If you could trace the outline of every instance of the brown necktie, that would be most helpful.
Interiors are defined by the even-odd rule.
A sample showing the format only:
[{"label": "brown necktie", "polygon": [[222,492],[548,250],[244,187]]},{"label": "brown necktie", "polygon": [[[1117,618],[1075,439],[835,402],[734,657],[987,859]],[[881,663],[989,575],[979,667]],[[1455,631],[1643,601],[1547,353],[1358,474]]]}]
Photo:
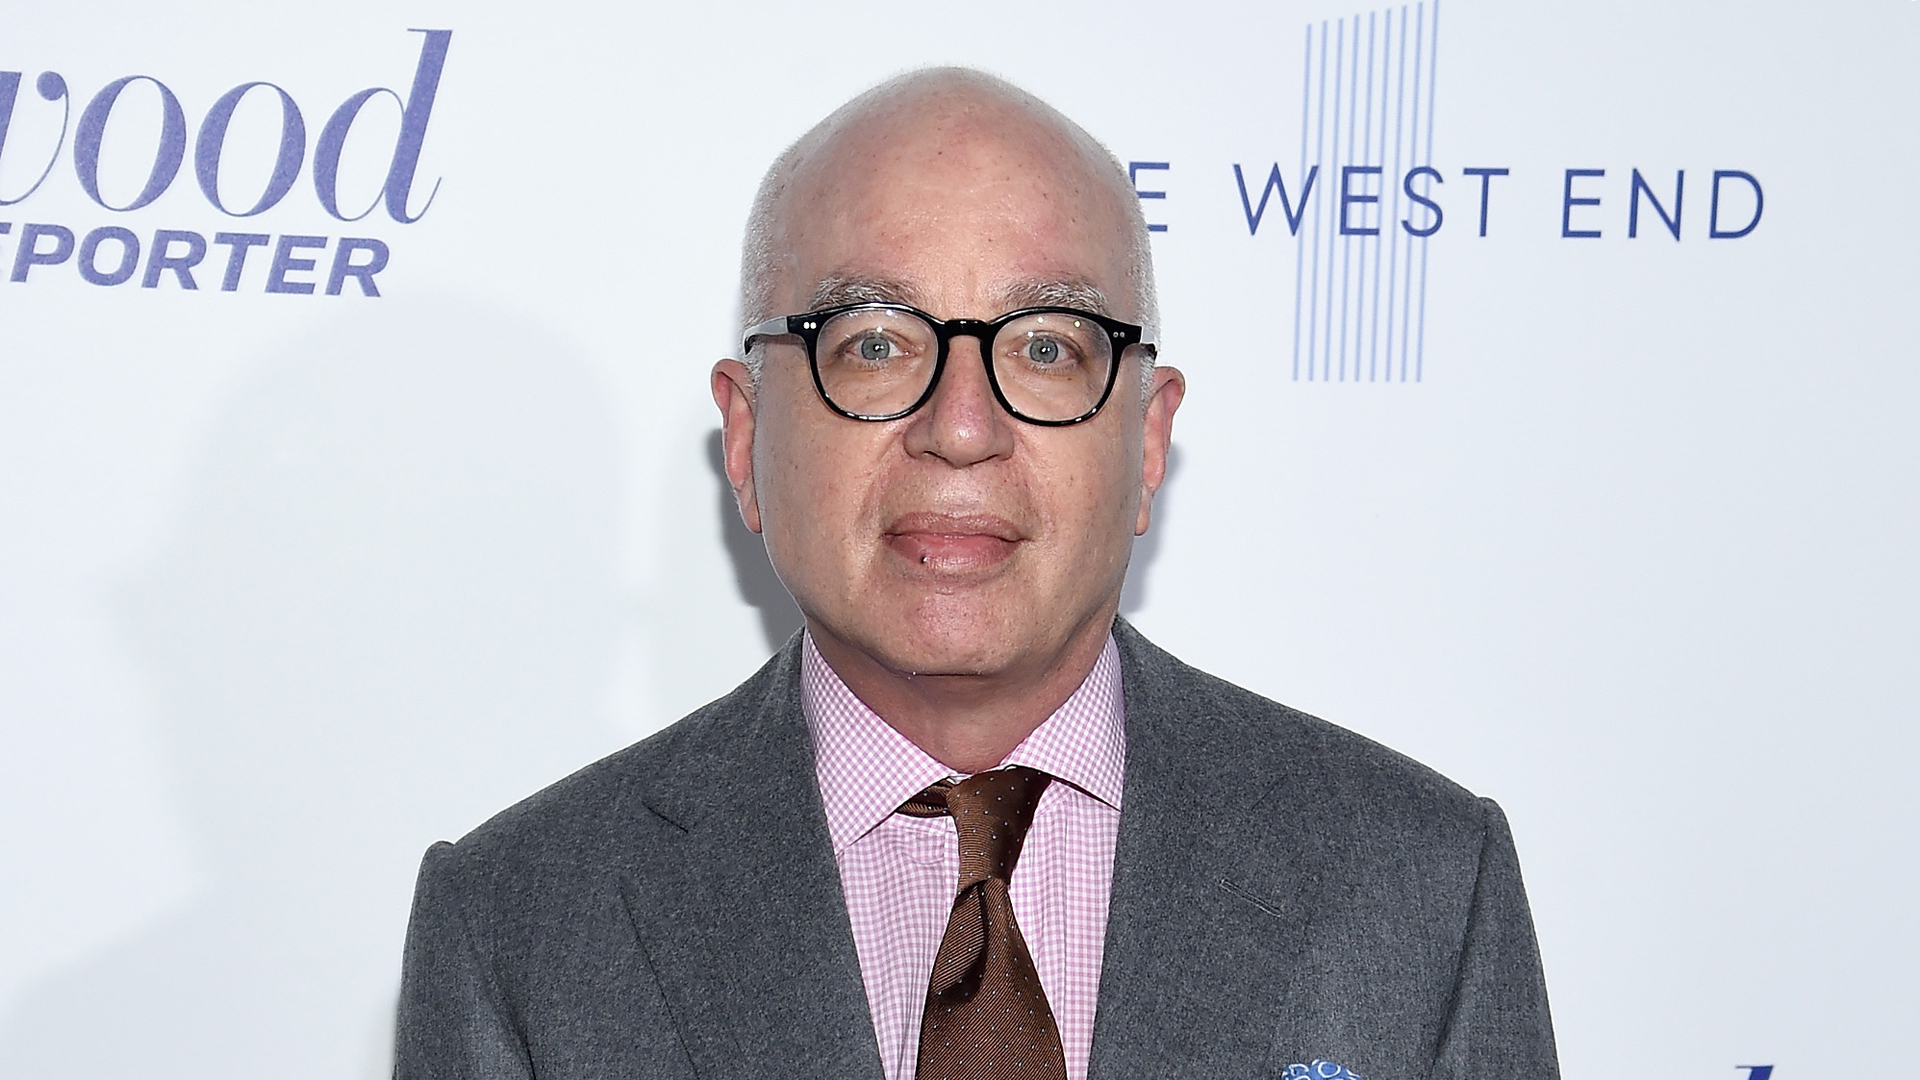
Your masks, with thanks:
[{"label": "brown necktie", "polygon": [[1018,766],[976,774],[961,781],[942,781],[906,802],[900,811],[917,816],[952,815],[959,835],[960,883],[949,921],[936,955],[921,1028],[916,1077],[925,1080],[1065,1080],[1065,1053],[1030,952],[1014,919],[1008,884],[1040,797],[1051,779],[1046,773]]}]

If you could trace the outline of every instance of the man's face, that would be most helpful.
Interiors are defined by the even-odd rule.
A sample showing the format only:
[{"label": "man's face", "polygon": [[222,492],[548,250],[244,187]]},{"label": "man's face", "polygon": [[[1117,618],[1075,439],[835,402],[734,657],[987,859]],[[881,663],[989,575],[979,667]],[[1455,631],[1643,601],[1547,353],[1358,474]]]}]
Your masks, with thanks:
[{"label": "man's face", "polygon": [[[850,647],[899,674],[990,675],[1050,664],[1086,633],[1104,630],[1115,611],[1133,536],[1146,527],[1148,502],[1161,477],[1179,376],[1161,371],[1149,405],[1139,395],[1139,358],[1128,354],[1106,407],[1090,421],[1058,429],[1027,424],[1005,413],[990,391],[977,339],[956,337],[933,398],[908,417],[880,423],[846,419],[828,410],[813,388],[803,346],[789,337],[769,342],[747,416],[728,409],[728,463],[749,525],[763,531],[774,566],[819,636]],[[1081,152],[1059,134],[1019,118],[935,117],[914,123],[874,120],[842,134],[816,167],[802,171],[787,210],[787,313],[856,300],[902,301],[941,318],[993,318],[1009,310],[1080,293],[1079,307],[1106,301],[1107,314],[1137,322],[1128,280],[1129,234],[1113,188],[1090,173]]]}]

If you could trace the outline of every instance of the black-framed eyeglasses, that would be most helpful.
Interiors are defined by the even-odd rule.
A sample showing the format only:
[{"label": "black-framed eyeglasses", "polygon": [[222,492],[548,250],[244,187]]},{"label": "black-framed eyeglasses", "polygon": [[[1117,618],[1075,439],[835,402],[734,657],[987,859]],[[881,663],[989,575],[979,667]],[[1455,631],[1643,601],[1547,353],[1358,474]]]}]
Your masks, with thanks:
[{"label": "black-framed eyeglasses", "polygon": [[940,379],[953,337],[970,336],[981,342],[988,381],[999,404],[1012,416],[1035,425],[1064,426],[1082,422],[1096,415],[1111,394],[1126,348],[1139,344],[1152,358],[1156,347],[1143,328],[1079,309],[1047,306],[1020,309],[991,320],[961,319],[941,320],[910,306],[888,303],[855,303],[769,319],[747,329],[743,347],[750,350],[756,338],[795,335],[804,342],[815,386],[825,404],[840,416],[863,421],[891,421],[911,414],[929,400]]}]

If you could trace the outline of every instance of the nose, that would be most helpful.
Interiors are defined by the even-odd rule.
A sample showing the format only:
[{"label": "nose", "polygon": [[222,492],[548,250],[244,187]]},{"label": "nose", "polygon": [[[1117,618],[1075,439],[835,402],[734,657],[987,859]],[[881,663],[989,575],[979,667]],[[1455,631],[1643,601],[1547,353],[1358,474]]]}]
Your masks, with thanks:
[{"label": "nose", "polygon": [[932,398],[909,418],[904,437],[906,451],[914,455],[938,458],[957,469],[1009,456],[1014,448],[1013,418],[998,404],[987,376],[981,342],[972,337],[956,336],[951,342],[948,356]]}]

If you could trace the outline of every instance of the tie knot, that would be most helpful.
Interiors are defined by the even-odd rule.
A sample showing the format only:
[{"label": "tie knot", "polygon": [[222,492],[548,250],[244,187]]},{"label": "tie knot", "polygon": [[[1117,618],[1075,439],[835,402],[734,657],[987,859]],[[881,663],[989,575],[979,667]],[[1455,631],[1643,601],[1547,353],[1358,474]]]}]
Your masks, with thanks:
[{"label": "tie knot", "polygon": [[943,781],[914,796],[901,808],[903,812],[918,816],[952,815],[959,836],[960,888],[992,878],[1010,879],[1039,800],[1052,778],[1046,773],[1026,767],[1014,766],[978,773],[959,781]]}]

